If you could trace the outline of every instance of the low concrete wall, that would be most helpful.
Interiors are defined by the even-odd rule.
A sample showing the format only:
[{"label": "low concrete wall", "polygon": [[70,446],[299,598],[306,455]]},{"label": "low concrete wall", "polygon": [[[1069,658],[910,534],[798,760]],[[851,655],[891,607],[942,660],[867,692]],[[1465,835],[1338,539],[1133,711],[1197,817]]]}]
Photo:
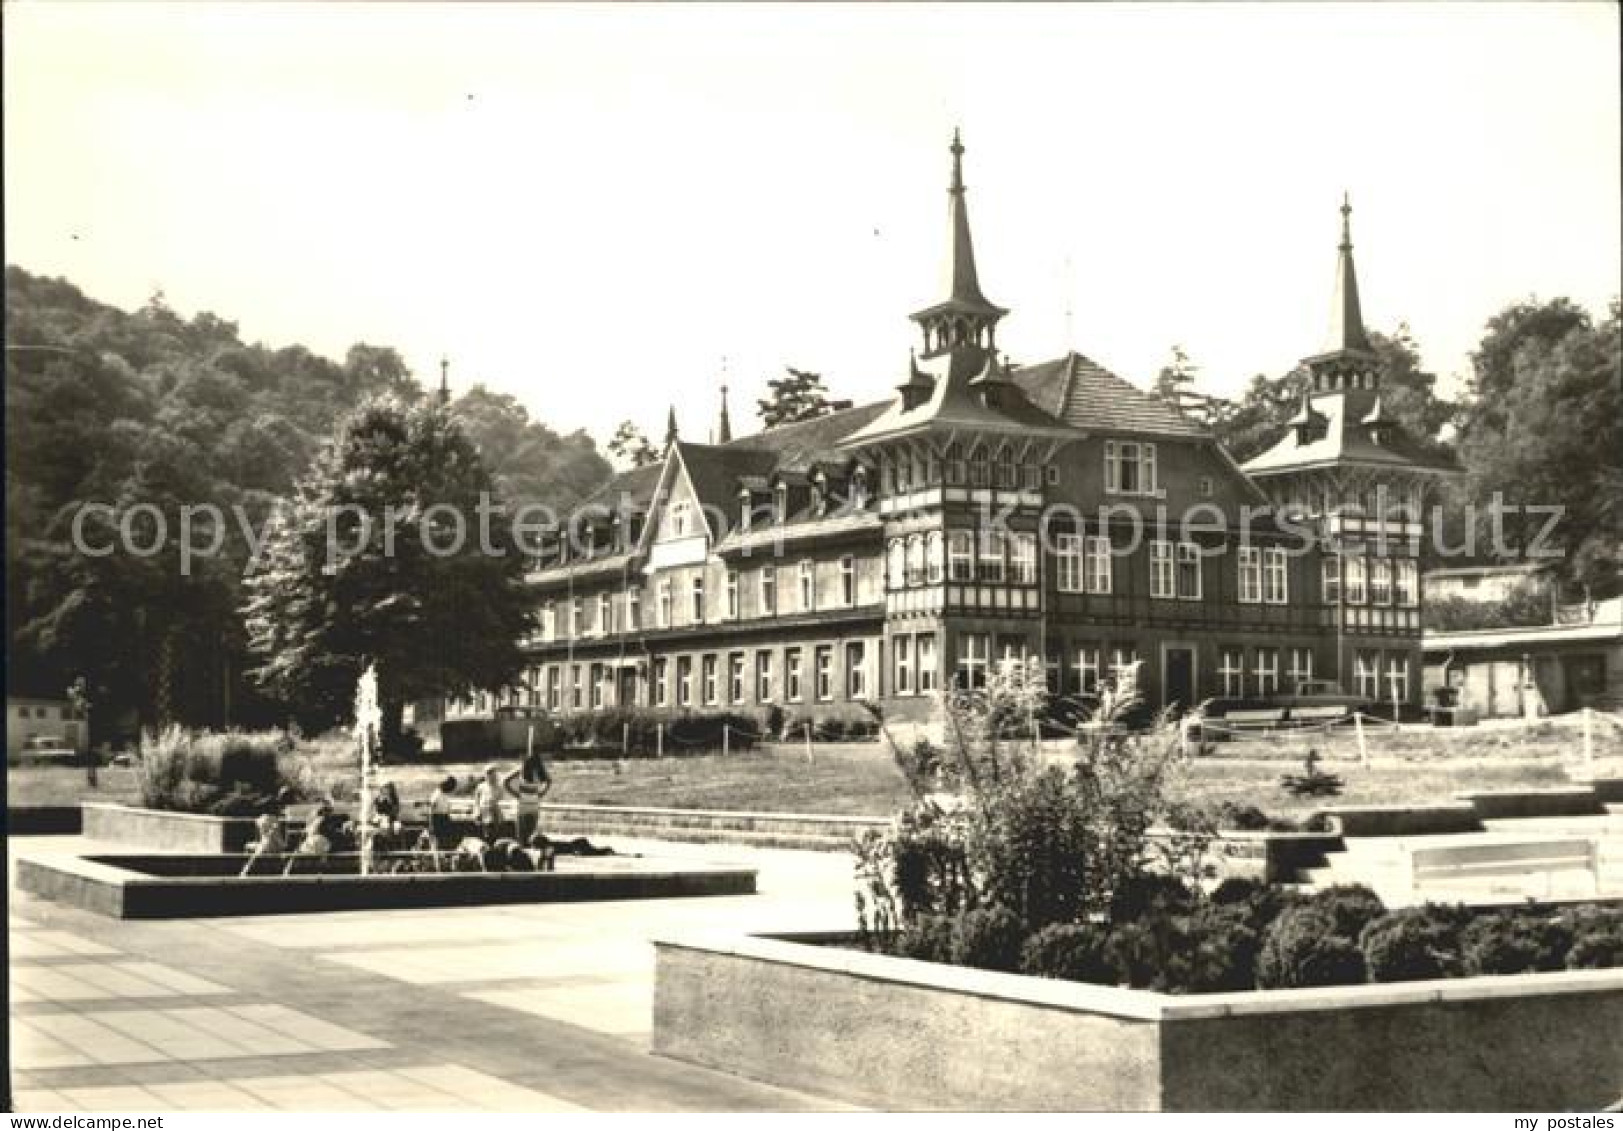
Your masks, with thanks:
[{"label": "low concrete wall", "polygon": [[887,1109],[1261,1111],[1386,1110],[1594,1110],[1623,1096],[1623,971],[1582,971],[1480,979],[1179,997],[947,967],[824,945],[839,936],[778,938],[696,936],[657,941],[654,1047],[660,1053],[772,1083]]},{"label": "low concrete wall", "polygon": [[[1291,832],[1227,830],[1213,841],[1209,848],[1221,878],[1248,878],[1270,883],[1294,882],[1305,869],[1324,866],[1327,853],[1340,850],[1343,846],[1342,836],[1331,833],[1299,833]],[[1157,839],[1167,835],[1152,831],[1151,838]]]},{"label": "low concrete wall", "polygon": [[[523,903],[599,901],[752,894],[756,891],[756,872],[750,869],[676,862],[612,868],[583,865],[544,873],[449,873],[445,874],[256,876],[174,875],[140,872],[143,865],[161,872],[183,866],[187,857],[169,854],[159,857],[106,855],[90,857],[55,856],[19,857],[16,861],[17,886],[23,891],[118,919],[234,916],[367,909],[415,908]],[[201,871],[217,870],[220,856],[197,857]]]},{"label": "low concrete wall", "polygon": [[1588,785],[1568,787],[1463,792],[1455,795],[1460,800],[1470,804],[1483,819],[1595,815],[1603,812],[1604,808],[1596,790]]},{"label": "low concrete wall", "polygon": [[1476,808],[1467,801],[1427,805],[1383,805],[1327,807],[1321,810],[1344,837],[1372,837],[1441,834],[1482,831],[1481,820]]},{"label": "low concrete wall", "polygon": [[240,852],[254,836],[254,822],[247,818],[225,818],[95,802],[82,803],[82,833],[87,839],[109,843],[124,844],[167,851],[201,853]]},{"label": "low concrete wall", "polygon": [[7,808],[5,830],[7,836],[79,835],[82,829],[81,809],[78,804],[55,806],[20,806]]}]

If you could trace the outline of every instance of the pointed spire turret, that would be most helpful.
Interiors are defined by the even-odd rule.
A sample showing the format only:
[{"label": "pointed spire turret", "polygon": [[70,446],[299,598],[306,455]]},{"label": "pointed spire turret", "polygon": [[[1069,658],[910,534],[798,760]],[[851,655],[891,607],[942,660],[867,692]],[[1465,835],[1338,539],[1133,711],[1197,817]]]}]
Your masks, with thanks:
[{"label": "pointed spire turret", "polygon": [[1371,347],[1363,322],[1350,231],[1350,198],[1345,193],[1341,207],[1342,221],[1341,241],[1338,247],[1338,263],[1330,326],[1325,352],[1356,350],[1369,351]]},{"label": "pointed spire turret", "polygon": [[949,248],[946,276],[947,296],[943,301],[911,315],[924,332],[924,357],[934,357],[964,346],[986,349],[993,346],[996,322],[1008,311],[990,302],[981,290],[968,215],[962,164],[963,147],[959,132],[955,129],[951,146],[952,168],[949,189]]},{"label": "pointed spire turret", "polygon": [[1312,384],[1314,392],[1333,392],[1345,390],[1378,388],[1377,358],[1364,325],[1350,234],[1351,202],[1345,193],[1340,210],[1342,217],[1337,269],[1328,338],[1323,351],[1304,360],[1312,375]]},{"label": "pointed spire turret", "polygon": [[665,441],[667,446],[678,441],[678,428],[674,405],[669,407]]},{"label": "pointed spire turret", "polygon": [[732,436],[727,399],[728,387],[724,382],[720,387],[721,399],[720,413],[716,441],[719,445],[731,442]]},{"label": "pointed spire turret", "polygon": [[442,356],[440,363],[441,376],[438,394],[439,404],[444,405],[449,404],[448,369],[449,365],[448,358]]}]

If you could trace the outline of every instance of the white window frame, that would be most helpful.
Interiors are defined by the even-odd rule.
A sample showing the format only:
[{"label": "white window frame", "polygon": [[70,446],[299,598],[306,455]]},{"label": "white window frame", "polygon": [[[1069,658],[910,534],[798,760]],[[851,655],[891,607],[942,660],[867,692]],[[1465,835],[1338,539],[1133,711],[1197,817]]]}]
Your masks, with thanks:
[{"label": "white window frame", "polygon": [[893,679],[895,695],[910,695],[914,693],[912,663],[912,638],[907,635],[897,635],[892,638],[892,647],[894,674]]},{"label": "white window frame", "polygon": [[640,621],[641,591],[640,587],[634,584],[627,587],[624,594],[625,620],[625,626],[628,631],[638,631],[641,627]]},{"label": "white window frame", "polygon": [[664,707],[668,704],[669,694],[668,682],[670,673],[668,657],[655,657],[652,670],[653,693],[654,705],[658,707]]},{"label": "white window frame", "polygon": [[847,608],[854,607],[857,602],[857,579],[854,556],[846,555],[841,557],[839,562],[842,605]]},{"label": "white window frame", "polygon": [[726,619],[735,620],[740,619],[740,605],[739,582],[737,571],[729,569],[725,573],[724,585],[726,613]]},{"label": "white window frame", "polygon": [[[1176,555],[1176,586],[1178,599],[1196,601],[1201,600],[1203,595],[1202,570],[1202,556],[1200,547],[1197,543],[1185,541],[1177,544]],[[1192,584],[1185,583],[1192,580]]]},{"label": "white window frame", "polygon": [[673,612],[673,583],[671,578],[665,577],[659,580],[657,584],[657,617],[658,627],[663,629],[671,627]]},{"label": "white window frame", "polygon": [[1279,694],[1279,649],[1273,645],[1254,649],[1254,668],[1252,673],[1258,697],[1267,697]]},{"label": "white window frame", "polygon": [[953,530],[948,533],[947,543],[948,555],[948,579],[953,582],[969,583],[975,580],[975,546],[972,532],[963,530]]},{"label": "white window frame", "polygon": [[1389,559],[1378,557],[1371,557],[1368,564],[1369,599],[1371,605],[1385,607],[1392,605],[1393,601],[1392,578],[1392,567]]},{"label": "white window frame", "polygon": [[800,606],[801,611],[806,612],[815,611],[816,605],[815,564],[811,559],[800,560],[798,567],[798,575]]},{"label": "white window frame", "polygon": [[758,585],[760,604],[760,611],[762,615],[776,615],[777,610],[776,593],[776,566],[769,564],[761,567]]},{"label": "white window frame", "polygon": [[729,654],[729,668],[728,672],[729,686],[729,701],[733,704],[743,704],[747,699],[747,672],[745,654],[741,651],[736,651]]},{"label": "white window frame", "polygon": [[1113,547],[1107,535],[1091,535],[1086,538],[1086,559],[1085,582],[1088,593],[1109,596],[1113,591]]},{"label": "white window frame", "polygon": [[981,583],[996,584],[1004,583],[1006,575],[1007,537],[1005,532],[994,527],[990,527],[982,531],[979,543],[976,567],[976,580]]},{"label": "white window frame", "polygon": [[1365,605],[1367,595],[1366,584],[1367,576],[1365,558],[1361,555],[1350,555],[1343,559],[1344,563],[1343,594],[1346,603],[1350,605]]},{"label": "white window frame", "polygon": [[848,641],[845,645],[844,652],[846,696],[849,701],[860,701],[868,698],[867,664],[866,641]]},{"label": "white window frame", "polygon": [[715,653],[706,653],[701,658],[701,688],[704,704],[708,706],[717,705],[719,701],[718,658]]},{"label": "white window frame", "polygon": [[677,671],[676,676],[678,705],[684,707],[692,706],[694,699],[693,674],[693,664],[691,656],[682,656],[677,658]]},{"label": "white window frame", "polygon": [[1393,590],[1394,603],[1403,608],[1413,608],[1418,606],[1419,596],[1419,588],[1418,563],[1413,559],[1397,559]]},{"label": "white window frame", "polygon": [[1409,660],[1405,654],[1389,652],[1384,679],[1387,695],[1386,702],[1404,704],[1408,702],[1409,692]]},{"label": "white window frame", "polygon": [[919,694],[933,694],[937,689],[938,679],[937,654],[936,650],[937,638],[934,633],[920,633],[913,636],[914,644],[917,688]]},{"label": "white window frame", "polygon": [[1011,535],[1009,547],[1009,578],[1012,583],[1018,585],[1035,585],[1037,581],[1037,541],[1034,533],[1018,531]]},{"label": "white window frame", "polygon": [[905,571],[904,575],[905,585],[910,588],[919,587],[925,584],[925,545],[923,535],[915,533],[905,539]]},{"label": "white window frame", "polygon": [[1341,573],[1341,560],[1337,554],[1327,553],[1321,560],[1321,595],[1323,603],[1331,605],[1340,605],[1342,596]]},{"label": "white window frame", "polygon": [[943,582],[944,570],[943,538],[940,531],[931,531],[926,534],[926,583],[933,585]]},{"label": "white window frame", "polygon": [[613,619],[612,596],[609,592],[603,592],[598,595],[597,602],[597,631],[599,635],[608,635],[614,631]]},{"label": "white window frame", "polygon": [[1260,550],[1257,546],[1243,545],[1239,547],[1238,564],[1238,598],[1241,603],[1248,604],[1261,603],[1262,591]]},{"label": "white window frame", "polygon": [[1171,599],[1176,597],[1175,574],[1173,551],[1173,545],[1170,541],[1157,539],[1150,542],[1150,597],[1158,599]]},{"label": "white window frame", "polygon": [[899,537],[890,539],[887,545],[886,572],[887,588],[893,592],[907,587],[906,568],[906,544],[905,539]]},{"label": "white window frame", "polygon": [[1244,649],[1237,646],[1222,646],[1219,650],[1219,660],[1218,675],[1223,698],[1244,698],[1245,677],[1244,666]]},{"label": "white window frame", "polygon": [[1073,664],[1078,692],[1085,695],[1095,693],[1100,686],[1102,655],[1100,646],[1096,644],[1083,644],[1076,647],[1076,658]]},{"label": "white window frame", "polygon": [[785,673],[784,677],[786,701],[792,703],[803,702],[804,692],[803,649],[799,647],[792,647],[785,650]]},{"label": "white window frame", "polygon": [[1311,647],[1292,646],[1289,651],[1289,664],[1288,673],[1290,685],[1294,693],[1298,691],[1302,684],[1312,681],[1314,677],[1314,655]]},{"label": "white window frame", "polygon": [[694,575],[690,582],[690,608],[691,624],[703,624],[705,620],[705,591],[704,576],[702,572]]},{"label": "white window frame", "polygon": [[772,652],[768,650],[758,650],[755,654],[755,672],[757,701],[763,704],[771,702],[772,698]]},{"label": "white window frame", "polygon": [[814,652],[814,692],[817,702],[829,702],[833,700],[834,682],[833,664],[834,660],[834,648],[830,645],[818,645]]},{"label": "white window frame", "polygon": [[1056,586],[1060,593],[1084,593],[1084,539],[1080,534],[1064,533],[1056,536],[1055,567]]},{"label": "white window frame", "polygon": [[959,684],[962,688],[972,690],[985,686],[990,668],[991,637],[984,633],[959,633],[958,638],[958,651],[956,671]]},{"label": "white window frame", "polygon": [[1265,547],[1262,551],[1262,570],[1263,598],[1265,603],[1279,605],[1287,604],[1289,587],[1287,551],[1282,547]]},{"label": "white window frame", "polygon": [[1357,650],[1354,657],[1355,693],[1374,702],[1379,702],[1380,654],[1369,650]]}]

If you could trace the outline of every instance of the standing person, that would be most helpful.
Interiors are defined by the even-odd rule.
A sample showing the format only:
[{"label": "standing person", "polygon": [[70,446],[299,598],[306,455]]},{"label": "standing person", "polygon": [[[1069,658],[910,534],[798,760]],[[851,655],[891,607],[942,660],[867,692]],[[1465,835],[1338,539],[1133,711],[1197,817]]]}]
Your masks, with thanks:
[{"label": "standing person", "polygon": [[507,776],[504,782],[505,789],[517,799],[517,839],[520,844],[526,844],[538,828],[541,799],[549,792],[552,784],[549,772],[540,754],[532,747],[517,770]]},{"label": "standing person", "polygon": [[443,779],[431,796],[428,803],[429,817],[428,831],[436,850],[453,848],[455,839],[452,821],[452,802],[458,788],[457,778],[453,774]]},{"label": "standing person", "polygon": [[499,765],[491,764],[486,769],[483,778],[475,789],[474,796],[475,819],[479,827],[481,839],[492,845],[501,835],[501,815],[500,806],[502,791]]}]

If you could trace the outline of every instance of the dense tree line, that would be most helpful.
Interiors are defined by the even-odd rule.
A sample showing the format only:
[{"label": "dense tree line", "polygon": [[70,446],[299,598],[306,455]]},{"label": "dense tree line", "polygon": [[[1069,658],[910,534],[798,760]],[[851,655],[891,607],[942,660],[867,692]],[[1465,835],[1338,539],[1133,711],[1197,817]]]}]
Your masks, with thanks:
[{"label": "dense tree line", "polygon": [[[357,343],[337,362],[297,345],[280,348],[243,342],[235,324],[207,312],[183,319],[158,294],[133,314],[93,300],[65,280],[40,277],[11,265],[6,274],[6,564],[9,691],[57,695],[76,677],[86,677],[99,737],[110,724],[280,722],[284,705],[260,697],[242,674],[253,664],[242,614],[244,569],[277,500],[289,496],[338,421],[362,402],[383,395],[411,405],[425,395],[398,353],[390,348]],[[450,406],[484,459],[499,494],[566,508],[601,483],[609,469],[584,432],[562,437],[532,418],[515,399],[476,387]],[[218,555],[193,555],[181,544],[180,508],[203,503],[243,517],[228,522]],[[73,529],[78,518],[84,547],[110,546],[123,526],[144,554],[93,555],[74,549]],[[201,524],[190,532],[192,545],[210,545],[215,533]]]}]

